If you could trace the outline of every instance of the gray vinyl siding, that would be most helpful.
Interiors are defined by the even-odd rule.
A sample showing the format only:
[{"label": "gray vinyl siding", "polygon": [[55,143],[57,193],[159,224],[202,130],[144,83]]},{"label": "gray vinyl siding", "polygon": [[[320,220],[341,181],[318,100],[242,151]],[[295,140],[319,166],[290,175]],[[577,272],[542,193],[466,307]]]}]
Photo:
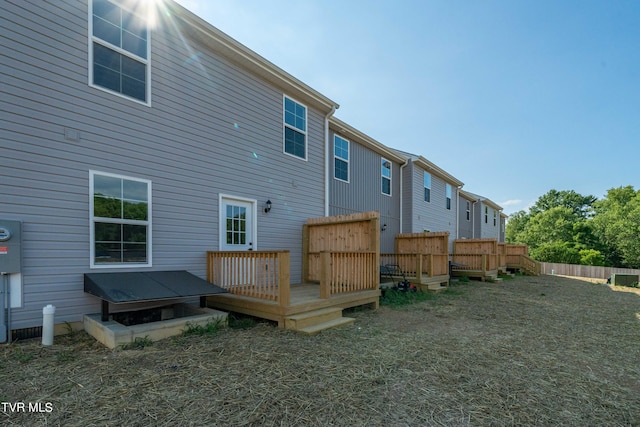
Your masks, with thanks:
[{"label": "gray vinyl siding", "polygon": [[[400,165],[388,158],[344,136],[338,134],[349,141],[349,183],[334,179],[333,144],[334,133],[330,131],[330,139],[331,153],[329,191],[330,204],[329,215],[336,215],[349,214],[376,210],[380,212],[380,225],[387,224],[386,230],[381,232],[381,252],[386,253],[394,252],[395,236],[400,230]],[[391,197],[381,193],[381,161],[383,157],[391,162],[392,168]]]},{"label": "gray vinyl siding", "polygon": [[450,233],[450,243],[456,238],[457,232],[457,217],[458,207],[456,202],[458,189],[455,185],[451,184],[451,209],[446,209],[446,181],[432,173],[431,176],[431,187],[430,202],[424,201],[424,169],[412,163],[408,176],[409,179],[404,183],[411,186],[411,196],[405,200],[406,205],[410,206],[409,212],[405,213],[405,217],[410,220],[402,225],[406,232],[422,232],[426,230],[433,232],[439,232],[446,231]]},{"label": "gray vinyl siding", "polygon": [[[500,216],[498,211],[490,206],[488,206],[483,203],[479,203],[481,206],[481,215],[480,238],[494,238],[499,240],[500,234]],[[487,222],[485,222],[485,206],[488,208],[488,215]],[[497,214],[495,226],[493,220],[493,219],[494,212]]]},{"label": "gray vinyl siding", "polygon": [[[14,329],[39,325],[44,304],[56,305],[56,322],[80,321],[82,314],[99,311],[99,300],[83,293],[83,274],[88,272],[127,271],[142,269],[89,269],[89,170],[111,173],[152,180],[153,267],[147,270],[184,269],[205,278],[205,251],[219,249],[219,193],[257,200],[258,250],[290,249],[292,284],[301,281],[302,224],[309,218],[324,215],[324,114],[292,95],[294,99],[308,106],[308,162],[283,154],[283,90],[264,81],[211,51],[207,46],[191,41],[188,49],[177,33],[151,31],[151,107],[88,86],[88,4],[77,0],[47,2],[37,1],[1,2],[0,11],[3,33],[0,42],[4,56],[0,69],[3,101],[0,105],[0,156],[5,161],[0,169],[0,218],[23,220],[23,307],[12,311]],[[271,212],[265,215],[262,208],[268,198],[274,203]],[[200,54],[195,61],[187,61],[195,51]],[[78,138],[66,138],[68,133],[77,133]]]},{"label": "gray vinyl siding", "polygon": [[[458,215],[459,221],[458,238],[465,238],[469,239],[473,238],[473,227],[474,215],[473,217],[474,202],[467,199],[461,196],[459,199],[459,204]],[[467,220],[467,201],[470,205],[470,215],[469,220]]]}]

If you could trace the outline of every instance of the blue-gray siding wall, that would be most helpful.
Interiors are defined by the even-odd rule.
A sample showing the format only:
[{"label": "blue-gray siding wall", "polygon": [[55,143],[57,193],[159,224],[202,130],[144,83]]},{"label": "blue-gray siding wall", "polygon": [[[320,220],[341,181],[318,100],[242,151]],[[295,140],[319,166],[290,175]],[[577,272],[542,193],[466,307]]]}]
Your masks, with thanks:
[{"label": "blue-gray siding wall", "polygon": [[405,232],[422,232],[426,230],[434,232],[448,231],[450,235],[450,247],[457,236],[457,217],[458,213],[457,198],[458,188],[452,184],[451,209],[446,209],[446,182],[435,174],[431,174],[431,183],[430,202],[424,201],[424,170],[411,162],[406,169],[406,178],[403,183],[407,192],[411,189],[403,202],[405,207],[403,213],[403,228]]},{"label": "blue-gray siding wall", "polygon": [[[152,104],[151,108],[88,86],[88,6],[86,1],[73,0],[49,2],[24,0],[0,4],[2,62],[0,66],[0,156],[4,161],[0,173],[0,218],[23,220],[23,307],[13,311],[14,329],[40,324],[42,306],[51,303],[57,307],[56,322],[79,321],[82,314],[99,311],[98,300],[83,293],[83,274],[89,272],[89,169],[152,180],[153,248],[153,270],[185,269],[203,278],[205,274],[205,251],[218,249],[218,198],[221,193],[258,200],[258,250],[287,249],[291,251],[291,281],[301,280],[301,228],[307,218],[324,215],[324,117],[308,106],[308,162],[282,154],[282,104],[283,90],[268,84],[197,43],[186,46],[178,33],[153,31],[151,36]],[[263,214],[262,205],[268,198],[274,203],[270,213]]]},{"label": "blue-gray siding wall", "polygon": [[330,134],[331,148],[331,159],[329,189],[330,199],[329,215],[343,215],[376,210],[380,212],[380,225],[387,224],[386,230],[381,231],[380,237],[381,253],[391,253],[395,251],[395,235],[400,232],[400,176],[399,171],[400,165],[387,158],[392,164],[392,184],[391,196],[383,195],[381,189],[381,160],[384,156],[338,133],[338,135],[350,141],[349,183],[334,179],[333,142],[334,131]]}]

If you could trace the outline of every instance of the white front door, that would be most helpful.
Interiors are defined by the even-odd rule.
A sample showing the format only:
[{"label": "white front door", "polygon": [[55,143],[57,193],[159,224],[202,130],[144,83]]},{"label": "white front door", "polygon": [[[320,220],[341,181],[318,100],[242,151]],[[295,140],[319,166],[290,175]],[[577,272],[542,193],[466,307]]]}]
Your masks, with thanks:
[{"label": "white front door", "polygon": [[242,251],[253,250],[256,248],[255,239],[255,202],[244,200],[222,197],[221,200],[221,223],[220,250],[225,251]]}]

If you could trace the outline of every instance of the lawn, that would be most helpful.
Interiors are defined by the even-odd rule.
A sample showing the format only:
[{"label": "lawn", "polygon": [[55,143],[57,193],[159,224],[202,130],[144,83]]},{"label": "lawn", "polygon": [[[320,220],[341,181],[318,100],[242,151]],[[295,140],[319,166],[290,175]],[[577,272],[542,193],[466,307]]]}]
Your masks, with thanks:
[{"label": "lawn", "polygon": [[[640,294],[633,288],[616,288],[558,276],[517,277],[498,283],[471,282],[452,286],[450,291],[410,305],[382,306],[378,311],[355,310],[345,314],[356,318],[356,324],[310,336],[279,329],[264,321],[251,327],[211,330],[128,349],[107,350],[83,332],[57,338],[53,347],[42,348],[36,340],[0,346],[0,425],[99,426],[466,426],[503,425],[640,426]],[[16,404],[23,402],[24,412]]]}]

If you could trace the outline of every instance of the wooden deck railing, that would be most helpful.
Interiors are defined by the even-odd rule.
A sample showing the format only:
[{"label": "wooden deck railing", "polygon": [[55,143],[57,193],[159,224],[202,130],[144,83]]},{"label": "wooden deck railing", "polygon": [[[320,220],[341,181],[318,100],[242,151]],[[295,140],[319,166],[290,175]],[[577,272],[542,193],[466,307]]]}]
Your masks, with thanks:
[{"label": "wooden deck railing", "polygon": [[411,254],[380,254],[380,266],[396,265],[405,275],[418,278],[424,275],[431,277],[443,275],[447,275],[449,271],[448,268],[449,254],[420,254],[415,253]]},{"label": "wooden deck railing", "polygon": [[233,294],[274,301],[283,306],[289,305],[290,297],[290,256],[289,251],[208,251],[207,256],[207,280],[212,283],[225,289]]},{"label": "wooden deck railing", "polygon": [[364,290],[378,289],[379,283],[377,256],[376,252],[320,252],[319,256],[320,270],[320,298],[328,298],[333,294],[352,292]]},{"label": "wooden deck railing", "polygon": [[499,254],[451,254],[453,264],[456,264],[455,269],[461,271],[484,271],[482,272],[497,270],[499,261]]}]

